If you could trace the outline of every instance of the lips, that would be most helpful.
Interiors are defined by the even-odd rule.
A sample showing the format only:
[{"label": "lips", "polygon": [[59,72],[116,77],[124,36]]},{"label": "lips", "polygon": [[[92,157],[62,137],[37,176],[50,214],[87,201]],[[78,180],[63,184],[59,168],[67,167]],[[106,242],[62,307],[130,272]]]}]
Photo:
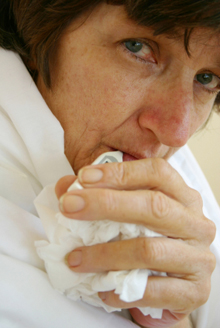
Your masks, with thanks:
[{"label": "lips", "polygon": [[147,152],[146,150],[139,153],[135,151],[130,151],[130,149],[120,149],[120,147],[118,148],[108,147],[109,149],[109,151],[121,151],[123,154],[123,161],[136,161],[141,159],[154,158],[166,158],[167,152],[168,154],[168,149],[153,152],[149,149]]},{"label": "lips", "polygon": [[127,153],[123,153],[123,161],[132,161],[137,160],[139,159]]},{"label": "lips", "polygon": [[126,152],[121,149],[117,148],[109,147],[109,151],[119,151],[123,153],[123,161],[133,161],[146,158],[147,157],[139,156],[138,154],[134,154],[133,152],[133,156],[131,153]]}]

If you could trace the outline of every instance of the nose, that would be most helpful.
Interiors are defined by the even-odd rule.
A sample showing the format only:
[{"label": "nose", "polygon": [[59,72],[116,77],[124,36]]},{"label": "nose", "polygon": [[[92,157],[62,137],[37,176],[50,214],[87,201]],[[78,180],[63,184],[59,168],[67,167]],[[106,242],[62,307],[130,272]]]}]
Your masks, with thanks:
[{"label": "nose", "polygon": [[190,136],[191,117],[193,106],[193,87],[190,88],[190,83],[186,83],[186,80],[181,82],[180,76],[170,83],[163,79],[159,82],[157,80],[152,88],[146,90],[146,94],[145,103],[139,117],[139,124],[142,128],[152,132],[160,143],[172,147],[181,147],[186,143]]}]

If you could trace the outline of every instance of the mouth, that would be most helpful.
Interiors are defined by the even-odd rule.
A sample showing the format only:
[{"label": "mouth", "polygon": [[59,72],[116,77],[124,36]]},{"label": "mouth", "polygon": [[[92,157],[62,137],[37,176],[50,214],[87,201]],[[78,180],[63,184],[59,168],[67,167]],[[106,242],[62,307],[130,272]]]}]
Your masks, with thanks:
[{"label": "mouth", "polygon": [[110,151],[119,151],[123,153],[123,161],[135,161],[143,159],[152,158],[163,158],[167,160],[170,156],[169,154],[170,150],[167,146],[167,149],[160,149],[156,151],[153,151],[149,149],[141,152],[139,153],[135,151],[133,151],[129,149],[125,149],[109,147],[110,149]]},{"label": "mouth", "polygon": [[111,147],[111,151],[119,151],[123,153],[123,161],[133,161],[146,158],[147,157],[140,156],[136,154],[132,153],[132,155],[130,152],[126,152],[120,149],[112,148]]},{"label": "mouth", "polygon": [[131,155],[128,153],[123,152],[123,161],[134,161],[139,159],[141,159],[136,157],[132,155]]}]

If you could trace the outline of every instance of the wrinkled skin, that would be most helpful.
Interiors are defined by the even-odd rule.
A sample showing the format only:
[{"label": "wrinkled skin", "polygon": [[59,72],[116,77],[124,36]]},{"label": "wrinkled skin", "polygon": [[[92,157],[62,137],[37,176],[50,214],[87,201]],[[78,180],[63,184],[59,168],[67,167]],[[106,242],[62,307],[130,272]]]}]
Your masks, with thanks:
[{"label": "wrinkled skin", "polygon": [[[69,255],[69,266],[76,272],[96,272],[142,268],[168,272],[168,277],[150,277],[142,300],[131,303],[123,303],[113,291],[100,295],[104,303],[117,307],[128,308],[138,324],[147,327],[190,327],[189,314],[207,300],[210,290],[210,277],[215,265],[215,259],[208,249],[215,236],[215,225],[203,216],[201,195],[189,188],[178,174],[166,161],[174,152],[185,144],[190,136],[205,122],[210,113],[219,88],[220,69],[217,62],[219,54],[218,37],[209,31],[195,30],[190,41],[191,58],[186,54],[181,37],[173,40],[163,35],[155,37],[151,29],[138,26],[127,18],[123,8],[101,4],[87,18],[83,17],[70,25],[62,37],[51,64],[52,70],[52,89],[47,89],[40,75],[37,84],[40,91],[51,110],[63,126],[65,133],[65,153],[85,189],[66,193],[68,187],[76,177],[65,177],[58,182],[56,189],[58,198],[62,196],[60,207],[66,217],[81,220],[99,220],[106,219],[141,224],[166,236],[159,238],[141,238],[81,248]],[[124,152],[124,162],[119,164],[98,165],[99,172],[90,167],[82,168],[92,163],[101,153],[116,149]],[[143,315],[135,308],[138,307],[151,306],[165,309],[163,318],[159,321]],[[129,40],[143,43],[143,48],[137,52],[131,51]],[[207,84],[200,76],[206,72],[211,80]]]},{"label": "wrinkled skin", "polygon": [[[98,183],[87,183],[89,174],[89,167],[80,170],[79,180],[86,189],[71,192],[62,197],[62,204],[61,208],[68,217],[81,220],[102,220],[103,218],[123,222],[143,224],[148,228],[169,237],[170,238],[141,238],[81,248],[69,255],[69,265],[73,264],[72,269],[76,272],[99,272],[111,270],[125,270],[143,268],[167,272],[169,277],[149,277],[148,283],[143,299],[132,303],[123,303],[114,292],[105,293],[103,302],[114,307],[128,308],[136,321],[146,327],[169,327],[186,316],[207,300],[210,289],[210,278],[215,262],[214,257],[209,250],[209,246],[213,239],[215,231],[214,224],[205,218],[202,212],[202,202],[200,194],[187,186],[177,172],[172,169],[167,162],[162,159],[148,159],[136,161],[117,164],[106,164],[97,166],[104,175]],[[144,317],[135,307],[144,307],[149,306],[167,309],[160,324],[149,316]],[[56,190],[59,198],[75,177],[64,177],[57,185]],[[90,166],[93,180],[95,175],[94,170]],[[82,197],[83,201],[79,202],[78,196]],[[73,210],[77,210],[74,214]]]}]

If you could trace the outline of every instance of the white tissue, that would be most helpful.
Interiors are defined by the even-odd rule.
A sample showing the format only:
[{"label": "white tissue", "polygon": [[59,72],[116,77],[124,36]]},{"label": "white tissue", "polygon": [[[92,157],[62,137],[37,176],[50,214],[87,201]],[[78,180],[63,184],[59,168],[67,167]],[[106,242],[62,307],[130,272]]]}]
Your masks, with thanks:
[{"label": "white tissue", "polygon": [[[47,273],[54,288],[65,295],[72,300],[76,300],[80,299],[94,306],[103,307],[107,312],[120,311],[121,309],[108,306],[98,297],[98,292],[103,291],[109,291],[113,290],[119,295],[120,299],[126,302],[131,302],[139,300],[143,297],[147,285],[148,275],[155,275],[155,271],[139,269],[128,271],[116,271],[105,273],[76,273],[70,270],[66,262],[66,255],[71,251],[79,247],[92,245],[100,243],[110,242],[113,240],[122,240],[140,237],[155,237],[162,236],[140,225],[121,223],[107,220],[99,221],[82,221],[69,219],[65,217],[59,212],[53,186],[47,186],[40,194],[35,201],[35,205],[41,219],[48,238],[48,240],[36,241],[35,244],[39,257],[44,260]],[[154,318],[162,318],[162,309],[158,309],[147,307],[138,309],[145,315],[150,315]],[[167,274],[158,272],[157,275],[164,276]]]}]

